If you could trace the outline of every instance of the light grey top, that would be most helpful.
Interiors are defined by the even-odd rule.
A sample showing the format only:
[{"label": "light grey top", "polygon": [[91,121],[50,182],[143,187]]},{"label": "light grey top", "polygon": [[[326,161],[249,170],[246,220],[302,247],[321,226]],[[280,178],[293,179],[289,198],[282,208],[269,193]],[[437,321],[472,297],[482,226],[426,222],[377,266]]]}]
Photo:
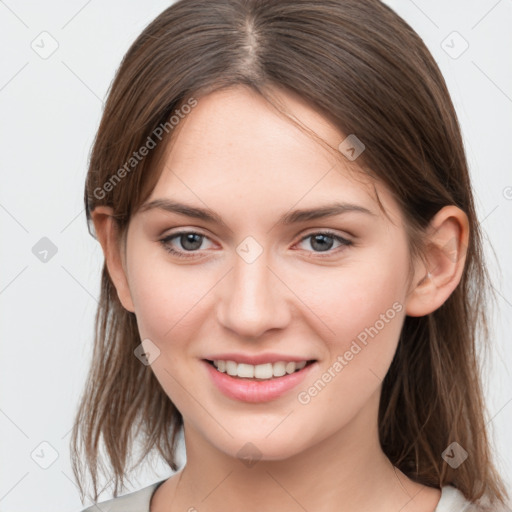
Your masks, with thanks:
[{"label": "light grey top", "polygon": [[[92,505],[81,512],[150,512],[150,501],[154,493],[160,484],[164,483],[167,480],[162,480],[136,491]],[[466,500],[462,493],[454,487],[449,485],[443,487],[440,500],[434,512],[470,512],[477,509],[470,502]]]},{"label": "light grey top", "polygon": [[160,484],[162,484],[168,479],[164,479],[134,492],[95,504],[83,510],[82,512],[150,512],[150,501],[154,493]]}]

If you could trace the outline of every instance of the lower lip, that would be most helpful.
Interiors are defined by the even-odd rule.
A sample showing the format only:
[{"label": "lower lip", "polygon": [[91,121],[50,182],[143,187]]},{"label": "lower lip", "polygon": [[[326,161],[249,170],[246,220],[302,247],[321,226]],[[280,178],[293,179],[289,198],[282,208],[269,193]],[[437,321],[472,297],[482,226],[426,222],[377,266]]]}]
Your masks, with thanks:
[{"label": "lower lip", "polygon": [[211,364],[204,360],[202,361],[210,375],[213,382],[222,393],[230,398],[237,400],[254,403],[271,401],[278,398],[295,387],[302,382],[316,364],[316,362],[308,364],[302,369],[291,374],[266,380],[258,381],[233,377],[225,373],[220,372]]}]

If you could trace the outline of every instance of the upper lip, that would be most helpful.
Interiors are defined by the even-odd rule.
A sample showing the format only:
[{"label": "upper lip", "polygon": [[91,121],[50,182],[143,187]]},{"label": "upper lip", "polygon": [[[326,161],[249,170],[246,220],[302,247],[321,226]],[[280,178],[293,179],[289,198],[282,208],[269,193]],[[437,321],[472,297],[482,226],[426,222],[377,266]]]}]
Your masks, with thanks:
[{"label": "upper lip", "polygon": [[237,363],[241,363],[254,365],[279,362],[294,362],[309,361],[313,358],[302,357],[291,355],[270,353],[264,354],[252,355],[237,353],[222,353],[208,356],[204,358],[211,361],[219,360],[234,361]]}]

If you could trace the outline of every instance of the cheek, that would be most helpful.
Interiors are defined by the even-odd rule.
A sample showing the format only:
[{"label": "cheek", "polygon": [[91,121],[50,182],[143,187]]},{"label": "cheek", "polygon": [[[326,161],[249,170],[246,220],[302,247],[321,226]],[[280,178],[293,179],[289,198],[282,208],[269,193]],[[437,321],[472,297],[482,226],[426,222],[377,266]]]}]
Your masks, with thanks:
[{"label": "cheek", "polygon": [[193,351],[198,329],[202,322],[198,317],[201,313],[204,302],[208,300],[208,292],[214,284],[209,277],[196,266],[189,267],[170,264],[162,255],[151,257],[147,254],[134,255],[130,269],[130,287],[135,308],[139,333],[142,340],[150,339],[152,344],[144,345],[149,351],[153,350],[156,356],[151,365],[153,373],[180,412],[186,416],[194,413],[194,405],[189,396],[200,396],[201,390],[199,383],[192,376],[197,370],[197,360]]},{"label": "cheek", "polygon": [[333,357],[341,351],[344,352],[358,336],[364,342],[365,337],[378,336],[382,340],[389,338],[396,341],[401,327],[402,311],[404,307],[406,287],[405,278],[406,258],[396,253],[387,258],[384,256],[337,269],[317,269],[303,277],[295,286],[301,299],[321,320],[325,327],[323,339],[330,348]]},{"label": "cheek", "polygon": [[[406,270],[408,262],[406,248],[402,251],[381,251],[378,256],[336,271],[331,270],[331,278],[327,279],[318,274],[301,281],[301,291],[305,294],[304,301],[321,319],[328,328],[322,329],[326,352],[318,375],[302,389],[298,401],[305,406],[304,414],[308,415],[326,410],[332,411],[324,426],[327,430],[350,420],[378,389],[387,372],[395,354],[405,314]],[[331,410],[332,403],[343,405],[339,409]]]},{"label": "cheek", "polygon": [[149,338],[160,344],[168,340],[177,341],[187,337],[184,333],[194,325],[194,315],[201,305],[201,301],[205,300],[214,283],[210,282],[213,277],[199,266],[182,266],[170,263],[163,254],[153,250],[139,253],[134,252],[131,264],[129,268],[130,282],[130,288],[135,308],[139,330],[142,338]]},{"label": "cheek", "polygon": [[[404,249],[403,254],[390,251],[387,258],[385,250],[375,260],[356,265],[352,268],[340,270],[337,276],[328,283],[317,276],[315,293],[311,293],[305,301],[322,319],[329,328],[329,335],[324,339],[328,354],[315,378],[300,390],[298,401],[303,407],[303,414],[310,418],[325,411],[331,411],[322,426],[326,433],[333,431],[341,424],[345,424],[361,410],[378,390],[388,370],[395,353],[405,314],[405,299],[407,254]],[[339,403],[339,407],[332,406]]]}]

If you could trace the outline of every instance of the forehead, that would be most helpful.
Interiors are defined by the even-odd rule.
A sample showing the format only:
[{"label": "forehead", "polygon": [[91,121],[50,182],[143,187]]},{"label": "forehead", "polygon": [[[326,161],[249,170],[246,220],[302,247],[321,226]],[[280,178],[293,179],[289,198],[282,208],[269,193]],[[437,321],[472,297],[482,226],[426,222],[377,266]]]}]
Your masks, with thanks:
[{"label": "forehead", "polygon": [[[375,187],[377,185],[380,201],[392,208],[390,193],[362,172],[354,172],[354,166],[341,154],[335,155],[281,114],[259,94],[244,85],[214,92],[199,98],[198,103],[180,122],[173,132],[173,136],[164,153],[162,173],[148,201],[164,197],[170,197],[208,204],[213,210],[218,204],[226,205],[228,201],[242,201],[245,208],[253,207],[253,212],[276,205],[280,212],[297,204],[304,208],[335,200],[355,201],[368,208],[376,206]],[[346,136],[326,118],[296,94],[274,90],[279,102],[286,112],[315,133],[335,149]]]},{"label": "forehead", "polygon": [[[237,159],[247,160],[247,166],[252,161],[272,161],[279,158],[308,157],[326,157],[316,143],[269,103],[264,97],[246,86],[235,86],[208,94],[199,98],[197,105],[179,124],[166,151],[173,160],[185,159],[200,160],[206,157],[220,159],[227,161]],[[272,96],[286,112],[310,129],[332,146],[336,147],[345,136],[306,102],[295,94],[272,88]]]}]

